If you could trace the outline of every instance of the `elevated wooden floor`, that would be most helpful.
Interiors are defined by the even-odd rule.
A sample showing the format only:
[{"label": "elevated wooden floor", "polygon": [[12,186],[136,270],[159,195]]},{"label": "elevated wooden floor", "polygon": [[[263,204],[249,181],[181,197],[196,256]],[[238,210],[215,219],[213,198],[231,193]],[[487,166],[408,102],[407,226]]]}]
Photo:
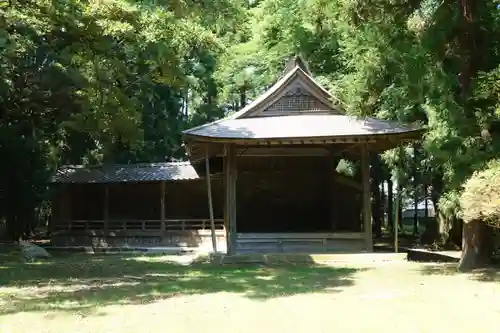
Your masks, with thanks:
[{"label": "elevated wooden floor", "polygon": [[363,233],[335,233],[330,233],[238,233],[236,240],[236,254],[267,253],[353,253],[368,252],[365,238]]},{"label": "elevated wooden floor", "polygon": [[[117,251],[172,252],[178,251],[208,253],[212,251],[211,235],[209,231],[201,230],[193,232],[166,232],[163,236],[158,232],[131,232],[127,234],[112,234],[76,232],[76,231],[53,235],[51,245],[57,248],[72,250],[80,247],[86,252],[92,251],[97,252]],[[364,233],[237,233],[235,254],[302,253],[319,254],[317,253],[359,253],[372,252],[367,247],[366,239]],[[226,253],[226,233],[217,229],[217,252]]]}]

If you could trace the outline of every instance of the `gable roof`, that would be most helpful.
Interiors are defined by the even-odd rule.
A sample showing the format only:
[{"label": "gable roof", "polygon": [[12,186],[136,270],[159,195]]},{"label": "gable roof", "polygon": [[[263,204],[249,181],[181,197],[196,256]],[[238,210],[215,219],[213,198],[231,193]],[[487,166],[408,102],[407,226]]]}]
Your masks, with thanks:
[{"label": "gable roof", "polygon": [[314,80],[303,58],[297,56],[290,59],[282,75],[275,84],[256,99],[241,110],[223,119],[200,126],[189,129],[183,132],[185,138],[189,141],[223,141],[227,143],[243,140],[266,140],[291,138],[295,139],[316,138],[326,139],[368,136],[405,134],[406,138],[418,138],[420,134],[420,129],[398,123],[372,118],[358,118],[346,115],[341,108],[333,103],[334,97],[324,88]]},{"label": "gable roof", "polygon": [[391,122],[374,118],[357,118],[344,115],[312,115],[302,115],[246,118],[226,119],[222,122],[212,123],[207,126],[193,129],[189,131],[189,136],[195,136],[215,139],[218,141],[228,142],[234,139],[243,140],[265,140],[282,139],[299,140],[308,138],[327,139],[332,137],[341,138],[347,138],[353,136],[365,136],[388,135],[403,133],[416,133],[420,130],[399,123]]},{"label": "gable roof", "polygon": [[[288,92],[293,94],[292,88],[299,88],[302,94],[306,94],[311,96],[326,107],[324,111],[328,113],[341,114],[345,113],[340,109],[332,104],[332,95],[318,83],[314,80],[305,64],[302,60],[293,59],[288,64],[286,69],[280,78],[275,84],[253,101],[239,111],[225,119],[240,119],[255,116],[255,113],[264,109],[280,99]],[[306,112],[311,110],[303,109],[302,112]],[[285,112],[283,115],[287,115]],[[291,68],[287,67],[294,66]]]},{"label": "gable roof", "polygon": [[52,180],[53,183],[115,183],[138,182],[173,181],[200,179],[200,177],[190,162],[170,162],[168,163],[136,164],[125,165],[121,164],[106,166],[101,165],[91,166],[65,166],[57,170]]}]

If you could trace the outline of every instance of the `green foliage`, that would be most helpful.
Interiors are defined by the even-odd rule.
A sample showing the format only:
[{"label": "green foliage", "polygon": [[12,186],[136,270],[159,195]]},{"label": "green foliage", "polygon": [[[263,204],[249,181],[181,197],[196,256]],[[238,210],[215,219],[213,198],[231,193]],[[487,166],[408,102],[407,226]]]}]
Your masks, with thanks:
[{"label": "green foliage", "polygon": [[493,160],[487,164],[486,168],[480,171],[476,171],[466,182],[464,186],[464,190],[460,198],[460,202],[462,210],[462,216],[465,222],[476,221],[481,221],[495,227],[500,228],[500,160]]},{"label": "green foliage", "polygon": [[[287,58],[294,54],[302,54],[319,81],[331,90],[347,113],[422,124],[428,131],[414,151],[408,146],[401,155],[397,150],[386,152],[383,160],[397,181],[404,185],[408,198],[423,192],[422,186],[413,186],[414,179],[430,185],[432,198],[442,214],[452,217],[460,213],[459,200],[464,182],[488,161],[500,157],[500,39],[500,19],[496,1],[466,0],[461,2],[429,0],[269,0],[253,1],[233,0],[201,1],[101,0],[27,1],[14,1],[2,10],[0,22],[0,153],[5,157],[0,178],[0,215],[18,219],[19,206],[10,210],[17,197],[4,194],[19,192],[35,205],[45,194],[44,185],[51,170],[60,164],[77,163],[162,161],[167,157],[184,157],[180,133],[183,129],[219,118],[253,99],[278,77]],[[22,156],[29,153],[32,167]]]},{"label": "green foliage", "polygon": [[356,165],[351,161],[345,159],[341,159],[338,164],[336,168],[336,171],[346,176],[350,176],[353,177],[356,173]]},{"label": "green foliage", "polygon": [[[468,0],[460,2],[428,0],[337,0],[263,1],[251,10],[252,34],[250,39],[232,47],[234,57],[219,72],[226,71],[221,80],[226,88],[236,94],[243,85],[237,78],[250,66],[259,74],[267,73],[251,80],[251,91],[260,91],[275,78],[283,59],[294,53],[302,53],[307,59],[312,70],[335,95],[348,113],[416,123],[428,129],[414,156],[412,149],[406,149],[403,155],[396,150],[387,152],[383,158],[398,182],[403,183],[408,197],[414,197],[414,192],[424,193],[422,186],[412,186],[413,178],[430,185],[431,195],[442,215],[452,220],[460,211],[459,199],[463,183],[487,161],[500,155],[499,79],[500,45],[497,36],[500,32],[500,23],[496,1],[476,1]],[[225,94],[231,101],[236,97]]]},{"label": "green foliage", "polygon": [[[213,75],[216,60],[225,47],[224,43],[239,20],[242,7],[237,1],[129,1],[123,0],[91,1],[69,0],[62,1],[44,0],[13,1],[2,10],[0,30],[0,152],[4,158],[0,168],[0,219],[6,218],[11,228],[11,238],[18,238],[24,229],[35,207],[46,195],[46,184],[51,171],[60,164],[112,162],[163,161],[168,156],[182,157],[180,133],[193,118],[211,119],[221,114],[217,104],[217,89]],[[200,99],[195,102],[188,100],[194,96]],[[190,116],[185,112],[188,104],[190,108]]]}]

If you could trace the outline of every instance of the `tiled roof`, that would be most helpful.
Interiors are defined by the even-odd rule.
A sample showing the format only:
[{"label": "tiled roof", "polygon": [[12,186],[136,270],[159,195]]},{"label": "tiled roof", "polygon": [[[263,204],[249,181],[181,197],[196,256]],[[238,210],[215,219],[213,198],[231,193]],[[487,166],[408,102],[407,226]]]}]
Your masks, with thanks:
[{"label": "tiled roof", "polygon": [[421,130],[410,126],[406,126],[399,123],[372,118],[357,118],[347,115],[338,104],[333,102],[334,98],[330,93],[314,80],[301,58],[297,58],[290,62],[284,75],[269,89],[251,103],[238,112],[223,119],[183,131],[186,141],[193,141],[211,139],[230,142],[241,140],[292,139],[318,138],[329,139],[351,137],[382,135],[397,136],[404,134],[405,138],[418,139],[421,134]]},{"label": "tiled roof", "polygon": [[82,166],[66,166],[58,169],[52,180],[53,183],[107,183],[130,182],[170,181],[187,180],[200,179],[198,174],[190,162],[170,162],[168,163],[140,164],[121,165],[101,166],[103,165],[86,167]]},{"label": "tiled roof", "polygon": [[396,123],[372,118],[356,118],[345,115],[303,115],[229,119],[203,127],[193,129],[186,132],[191,136],[195,136],[207,138],[228,139],[255,139],[259,140],[292,138],[297,139],[360,136],[383,135],[399,134],[413,132],[417,135],[419,130],[411,127]]}]

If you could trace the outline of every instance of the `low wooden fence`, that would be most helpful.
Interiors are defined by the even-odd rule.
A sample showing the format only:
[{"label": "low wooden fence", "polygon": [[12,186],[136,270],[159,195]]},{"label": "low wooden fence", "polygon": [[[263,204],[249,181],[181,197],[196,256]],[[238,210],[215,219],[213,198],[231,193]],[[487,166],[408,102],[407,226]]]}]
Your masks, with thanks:
[{"label": "low wooden fence", "polygon": [[[77,220],[65,221],[52,227],[52,232],[59,232],[64,231],[68,232],[89,231],[96,230],[105,231],[154,231],[158,232],[163,231],[178,231],[211,230],[211,224],[209,219],[167,219],[163,221],[159,220]],[[224,230],[224,223],[223,219],[215,219],[215,230]]]}]

